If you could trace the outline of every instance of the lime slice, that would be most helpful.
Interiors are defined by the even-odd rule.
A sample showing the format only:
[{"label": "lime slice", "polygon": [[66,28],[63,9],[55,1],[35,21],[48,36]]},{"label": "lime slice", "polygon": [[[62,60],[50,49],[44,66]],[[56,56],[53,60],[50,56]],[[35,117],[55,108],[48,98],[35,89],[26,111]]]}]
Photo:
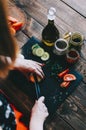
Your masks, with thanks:
[{"label": "lime slice", "polygon": [[44,53],[41,58],[41,60],[45,61],[49,59],[50,56],[48,52],[44,52]]},{"label": "lime slice", "polygon": [[35,54],[36,56],[41,57],[44,53],[44,49],[40,47],[41,48],[37,48],[35,52]]},{"label": "lime slice", "polygon": [[34,48],[39,48],[40,46],[38,44],[34,44],[32,47],[32,51]]},{"label": "lime slice", "polygon": [[34,48],[32,51],[32,54],[35,55],[36,55],[36,49],[38,48]]}]

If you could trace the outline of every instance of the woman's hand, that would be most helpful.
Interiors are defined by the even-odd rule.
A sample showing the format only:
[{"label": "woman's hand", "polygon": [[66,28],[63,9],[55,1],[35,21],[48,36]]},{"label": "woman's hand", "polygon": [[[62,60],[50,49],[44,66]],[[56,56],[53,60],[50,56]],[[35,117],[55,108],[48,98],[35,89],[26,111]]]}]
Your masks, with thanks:
[{"label": "woman's hand", "polygon": [[1,127],[0,125],[0,130],[3,130]]},{"label": "woman's hand", "polygon": [[44,74],[41,67],[44,66],[42,64],[35,61],[31,60],[24,59],[23,55],[19,55],[16,59],[14,66],[14,68],[15,68],[19,70],[24,73],[24,74],[28,72],[35,73],[41,77],[42,79],[44,76]]},{"label": "woman's hand", "polygon": [[38,101],[36,101],[32,109],[31,117],[30,124],[30,130],[36,130],[34,129],[39,130],[43,130],[43,124],[46,118],[49,114],[47,108],[44,103],[44,99],[45,99],[43,96],[39,98]]},{"label": "woman's hand", "polygon": [[44,98],[45,100],[44,96],[41,97],[37,100],[39,101],[36,101],[32,109],[32,118],[37,118],[35,119],[42,120],[44,122],[49,113],[48,112],[47,108],[44,103]]}]

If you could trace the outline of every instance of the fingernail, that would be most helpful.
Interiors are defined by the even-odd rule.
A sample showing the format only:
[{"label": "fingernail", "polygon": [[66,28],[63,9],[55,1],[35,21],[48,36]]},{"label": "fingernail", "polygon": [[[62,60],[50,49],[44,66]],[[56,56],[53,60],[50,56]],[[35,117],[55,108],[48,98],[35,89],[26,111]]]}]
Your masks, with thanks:
[{"label": "fingernail", "polygon": [[42,64],[42,67],[46,65],[44,64]]}]

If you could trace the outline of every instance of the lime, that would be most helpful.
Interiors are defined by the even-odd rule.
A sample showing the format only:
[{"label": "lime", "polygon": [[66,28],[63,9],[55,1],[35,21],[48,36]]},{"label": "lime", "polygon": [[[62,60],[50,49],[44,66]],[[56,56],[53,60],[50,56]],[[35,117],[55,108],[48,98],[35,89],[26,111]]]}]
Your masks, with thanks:
[{"label": "lime", "polygon": [[41,60],[45,61],[49,59],[50,56],[48,52],[44,52],[44,53],[41,58]]},{"label": "lime", "polygon": [[36,56],[41,57],[44,53],[44,49],[40,47],[41,48],[37,48],[35,52],[35,54]]}]

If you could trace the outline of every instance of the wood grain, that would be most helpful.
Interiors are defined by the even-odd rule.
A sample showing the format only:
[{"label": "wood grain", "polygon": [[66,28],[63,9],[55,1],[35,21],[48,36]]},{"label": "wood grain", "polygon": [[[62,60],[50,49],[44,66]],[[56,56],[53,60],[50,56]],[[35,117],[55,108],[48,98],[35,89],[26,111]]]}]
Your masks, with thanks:
[{"label": "wood grain", "polygon": [[62,1],[69,5],[70,7],[74,9],[79,13],[86,18],[86,1],[84,0],[60,0]]},{"label": "wood grain", "polygon": [[65,102],[57,111],[58,115],[59,113],[61,117],[71,125],[73,126],[75,130],[79,129],[81,130],[81,129],[85,130],[86,126],[85,123],[86,125],[86,117],[85,119],[86,115],[86,103],[85,101],[86,97],[84,93],[86,90],[85,86],[82,82],[80,85],[76,90],[71,96],[69,96]]}]

